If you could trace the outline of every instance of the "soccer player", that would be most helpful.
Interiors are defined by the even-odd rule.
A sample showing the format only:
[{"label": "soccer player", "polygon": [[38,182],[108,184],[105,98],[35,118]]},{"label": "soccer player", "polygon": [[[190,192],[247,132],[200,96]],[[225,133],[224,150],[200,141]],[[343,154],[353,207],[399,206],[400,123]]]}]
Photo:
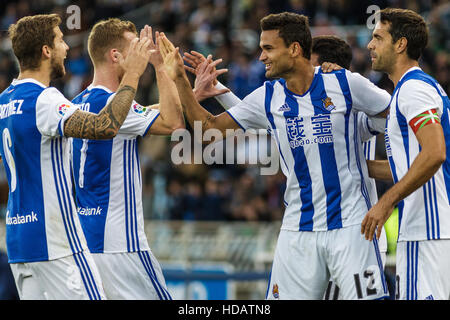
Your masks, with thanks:
[{"label": "soccer player", "polygon": [[[326,62],[335,63],[349,70],[352,58],[352,51],[350,46],[343,40],[335,36],[324,35],[322,36],[317,36],[313,38],[311,59],[312,65],[320,65]],[[364,112],[358,112],[356,116],[357,118],[357,125],[359,136],[361,142],[359,154],[367,160],[375,160],[375,154],[376,136],[380,133],[373,127],[372,122],[373,118],[369,118]],[[378,197],[375,180],[366,175],[364,178],[366,185],[368,196],[373,206],[378,201]],[[386,234],[383,227],[379,242],[379,247],[383,268],[384,268],[386,260],[387,244]],[[338,297],[339,290],[331,280],[326,292],[326,299]],[[360,163],[364,165],[365,160]],[[362,171],[366,174],[366,169]]]},{"label": "soccer player", "polygon": [[[184,55],[184,60],[192,66],[184,68],[188,70],[196,75],[194,91],[198,101],[211,97],[215,97],[222,106],[227,110],[231,107],[242,101],[227,88],[217,81],[216,76],[227,71],[226,69],[215,70],[214,66],[221,61],[217,61],[208,60],[200,53],[193,51]],[[311,63],[315,66],[323,65],[326,63],[333,63],[346,69],[350,68],[352,57],[351,47],[343,40],[335,36],[323,35],[325,36],[317,36],[312,39],[312,44]],[[373,118],[369,118],[364,112],[358,112],[356,116],[357,120],[358,136],[362,143],[358,153],[361,158],[361,165],[365,166],[364,160],[375,160],[375,149],[376,137],[379,133],[372,125]],[[367,192],[372,205],[376,203],[378,199],[375,180],[365,174],[364,180],[366,184]],[[383,268],[386,260],[387,244],[387,240],[384,227],[379,242],[379,246]],[[339,288],[334,285],[330,280],[326,293],[325,299],[334,299],[338,297],[339,293]],[[361,171],[366,174],[366,170]]]},{"label": "soccer player", "polygon": [[[170,135],[176,128],[185,128],[180,99],[173,80],[167,76],[163,60],[156,45],[153,40],[151,28],[147,26],[140,32],[151,40],[151,50],[150,61],[155,69],[160,98],[159,106],[143,106],[134,101],[125,121],[113,139],[99,141],[84,139],[73,139],[73,164],[78,212],[87,241],[88,246],[99,269],[107,299],[171,299],[159,264],[149,247],[145,233],[142,200],[142,181],[138,150],[138,138],[151,134]],[[72,101],[93,113],[97,113],[114,98],[124,71],[115,56],[115,52],[120,52],[126,58],[128,45],[137,35],[136,28],[133,22],[112,18],[95,23],[88,39],[88,51],[94,67],[94,75],[92,84]]]},{"label": "soccer player", "polygon": [[68,100],[54,87],[49,87],[50,81],[65,74],[64,63],[68,48],[59,27],[61,20],[57,14],[24,17],[10,27],[9,32],[14,53],[19,61],[20,74],[0,96],[0,128],[2,136],[0,151],[8,178],[9,192],[6,219],[6,242],[9,261],[21,299],[101,299],[105,298],[97,268],[88,250],[76,211],[71,185],[68,137],[96,139],[108,139],[116,135],[130,108],[141,75],[148,65],[150,39],[134,39],[125,60],[119,53],[117,56],[125,72],[115,98],[98,114],[84,112]]},{"label": "soccer player", "polygon": [[[215,117],[197,103],[184,69],[181,55],[172,57],[173,72],[186,117],[191,125],[196,121],[201,121],[203,131],[212,128],[219,129],[225,137],[227,129],[270,129],[279,147],[282,171],[287,177],[287,186],[284,199],[287,204],[275,253],[267,299],[322,299],[330,278],[336,281],[343,299],[374,299],[386,297],[387,291],[377,241],[365,241],[360,232],[360,224],[364,214],[371,207],[365,191],[362,170],[354,126],[356,119],[353,111],[360,110],[372,115],[380,114],[386,109],[391,96],[363,77],[343,69],[324,74],[320,67],[313,67],[310,60],[312,38],[309,29],[307,17],[292,13],[266,15],[261,21],[260,59],[266,66],[266,77],[280,79],[267,82],[247,96],[243,101]],[[163,34],[161,50],[163,57],[177,50]]]},{"label": "soccer player", "polygon": [[450,279],[447,274],[450,269],[450,132],[449,112],[450,103],[447,95],[437,81],[420,69],[418,60],[427,44],[428,34],[426,23],[422,17],[411,10],[387,8],[379,12],[380,20],[376,25],[372,35],[372,39],[367,46],[371,53],[373,70],[387,72],[395,87],[390,106],[385,137],[386,149],[390,166],[395,183],[379,200],[366,215],[361,226],[361,232],[370,240],[374,231],[379,235],[380,229],[397,205],[399,212],[399,232],[396,257],[396,298],[401,299],[450,299]]}]

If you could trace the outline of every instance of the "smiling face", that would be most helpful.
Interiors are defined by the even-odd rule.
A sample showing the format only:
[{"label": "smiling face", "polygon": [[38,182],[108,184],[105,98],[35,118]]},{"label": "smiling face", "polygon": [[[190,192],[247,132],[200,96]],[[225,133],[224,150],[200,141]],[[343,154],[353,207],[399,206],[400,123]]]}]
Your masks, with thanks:
[{"label": "smiling face", "polygon": [[397,60],[396,57],[395,48],[392,37],[389,31],[390,25],[389,23],[378,22],[372,34],[372,38],[367,47],[370,52],[372,64],[372,70],[390,73],[395,65]]},{"label": "smiling face", "polygon": [[67,52],[69,48],[63,39],[63,35],[59,27],[57,26],[53,29],[55,36],[53,46],[51,53],[50,62],[51,72],[50,76],[51,80],[63,77],[65,74],[65,70],[64,61],[67,55]]},{"label": "smiling face", "polygon": [[279,30],[265,30],[267,31],[262,31],[260,39],[260,46],[262,50],[259,60],[265,64],[266,68],[265,67],[266,72],[265,76],[268,78],[280,78],[292,70],[293,66],[293,59],[290,54],[289,47],[285,43],[283,39],[279,35]]}]

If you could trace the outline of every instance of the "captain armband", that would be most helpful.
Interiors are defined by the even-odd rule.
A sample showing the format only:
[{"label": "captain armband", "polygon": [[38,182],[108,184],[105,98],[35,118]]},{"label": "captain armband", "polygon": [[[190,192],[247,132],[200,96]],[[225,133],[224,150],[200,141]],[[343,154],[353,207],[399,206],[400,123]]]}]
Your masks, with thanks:
[{"label": "captain armband", "polygon": [[436,110],[437,109],[430,109],[418,115],[409,121],[409,124],[415,135],[419,129],[425,126],[436,123],[440,123],[440,118]]}]

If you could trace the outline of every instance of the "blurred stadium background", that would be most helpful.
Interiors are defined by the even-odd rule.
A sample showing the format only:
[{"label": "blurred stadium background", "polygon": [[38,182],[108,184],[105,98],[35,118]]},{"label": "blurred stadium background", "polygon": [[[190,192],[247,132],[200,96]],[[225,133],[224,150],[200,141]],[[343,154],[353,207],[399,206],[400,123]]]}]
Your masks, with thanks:
[{"label": "blurred stadium background", "polygon": [[[65,22],[69,15],[66,10],[71,4],[80,7],[81,24],[79,29],[69,29],[64,22],[61,26],[70,49],[66,61],[66,77],[52,83],[70,99],[87,86],[92,78],[92,68],[86,49],[87,34],[98,19],[117,17],[133,21],[139,28],[147,24],[159,31],[163,31],[183,51],[195,50],[224,60],[220,67],[229,68],[229,72],[218,79],[242,98],[265,81],[263,64],[259,62],[259,19],[270,13],[292,11],[307,15],[310,19],[313,35],[332,34],[342,37],[353,47],[353,59],[351,70],[362,74],[379,86],[392,92],[392,85],[385,75],[371,71],[367,46],[372,31],[365,25],[371,13],[367,13],[367,8],[372,5],[408,8],[420,13],[430,25],[430,42],[421,62],[422,69],[437,78],[448,94],[450,87],[450,2],[446,0],[174,0],[151,1],[131,0],[94,0],[87,1],[45,0],[0,1],[0,91],[4,90],[19,72],[6,31],[10,25],[23,16],[41,13],[59,13]],[[172,296],[176,299],[264,299],[273,253],[284,209],[283,198],[285,179],[281,172],[275,175],[262,176],[257,165],[247,164],[225,165],[174,165],[169,157],[174,144],[169,137],[148,136],[139,143],[143,176],[143,198],[146,229],[151,248],[163,267]],[[136,100],[142,104],[153,104],[159,100],[153,70],[150,65],[142,77]],[[0,169],[0,252],[5,252],[5,212],[8,194],[8,187],[3,165]],[[389,247],[386,274],[392,289],[395,267],[396,216],[392,215],[388,226]],[[0,269],[0,297],[9,298],[6,285],[8,269]],[[219,113],[223,110],[213,98],[202,104],[213,113]],[[377,159],[385,158],[383,137],[379,137],[377,145]],[[379,196],[391,185],[384,183],[377,183]]]}]

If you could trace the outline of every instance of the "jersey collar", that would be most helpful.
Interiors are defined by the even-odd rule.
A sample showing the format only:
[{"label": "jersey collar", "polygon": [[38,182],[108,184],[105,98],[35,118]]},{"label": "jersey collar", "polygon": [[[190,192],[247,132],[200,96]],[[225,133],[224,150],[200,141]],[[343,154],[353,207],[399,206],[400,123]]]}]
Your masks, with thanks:
[{"label": "jersey collar", "polygon": [[32,78],[25,78],[23,79],[13,79],[12,83],[11,84],[15,86],[20,84],[27,83],[33,83],[42,87],[43,88],[47,88],[47,86],[46,86],[37,80]]}]

